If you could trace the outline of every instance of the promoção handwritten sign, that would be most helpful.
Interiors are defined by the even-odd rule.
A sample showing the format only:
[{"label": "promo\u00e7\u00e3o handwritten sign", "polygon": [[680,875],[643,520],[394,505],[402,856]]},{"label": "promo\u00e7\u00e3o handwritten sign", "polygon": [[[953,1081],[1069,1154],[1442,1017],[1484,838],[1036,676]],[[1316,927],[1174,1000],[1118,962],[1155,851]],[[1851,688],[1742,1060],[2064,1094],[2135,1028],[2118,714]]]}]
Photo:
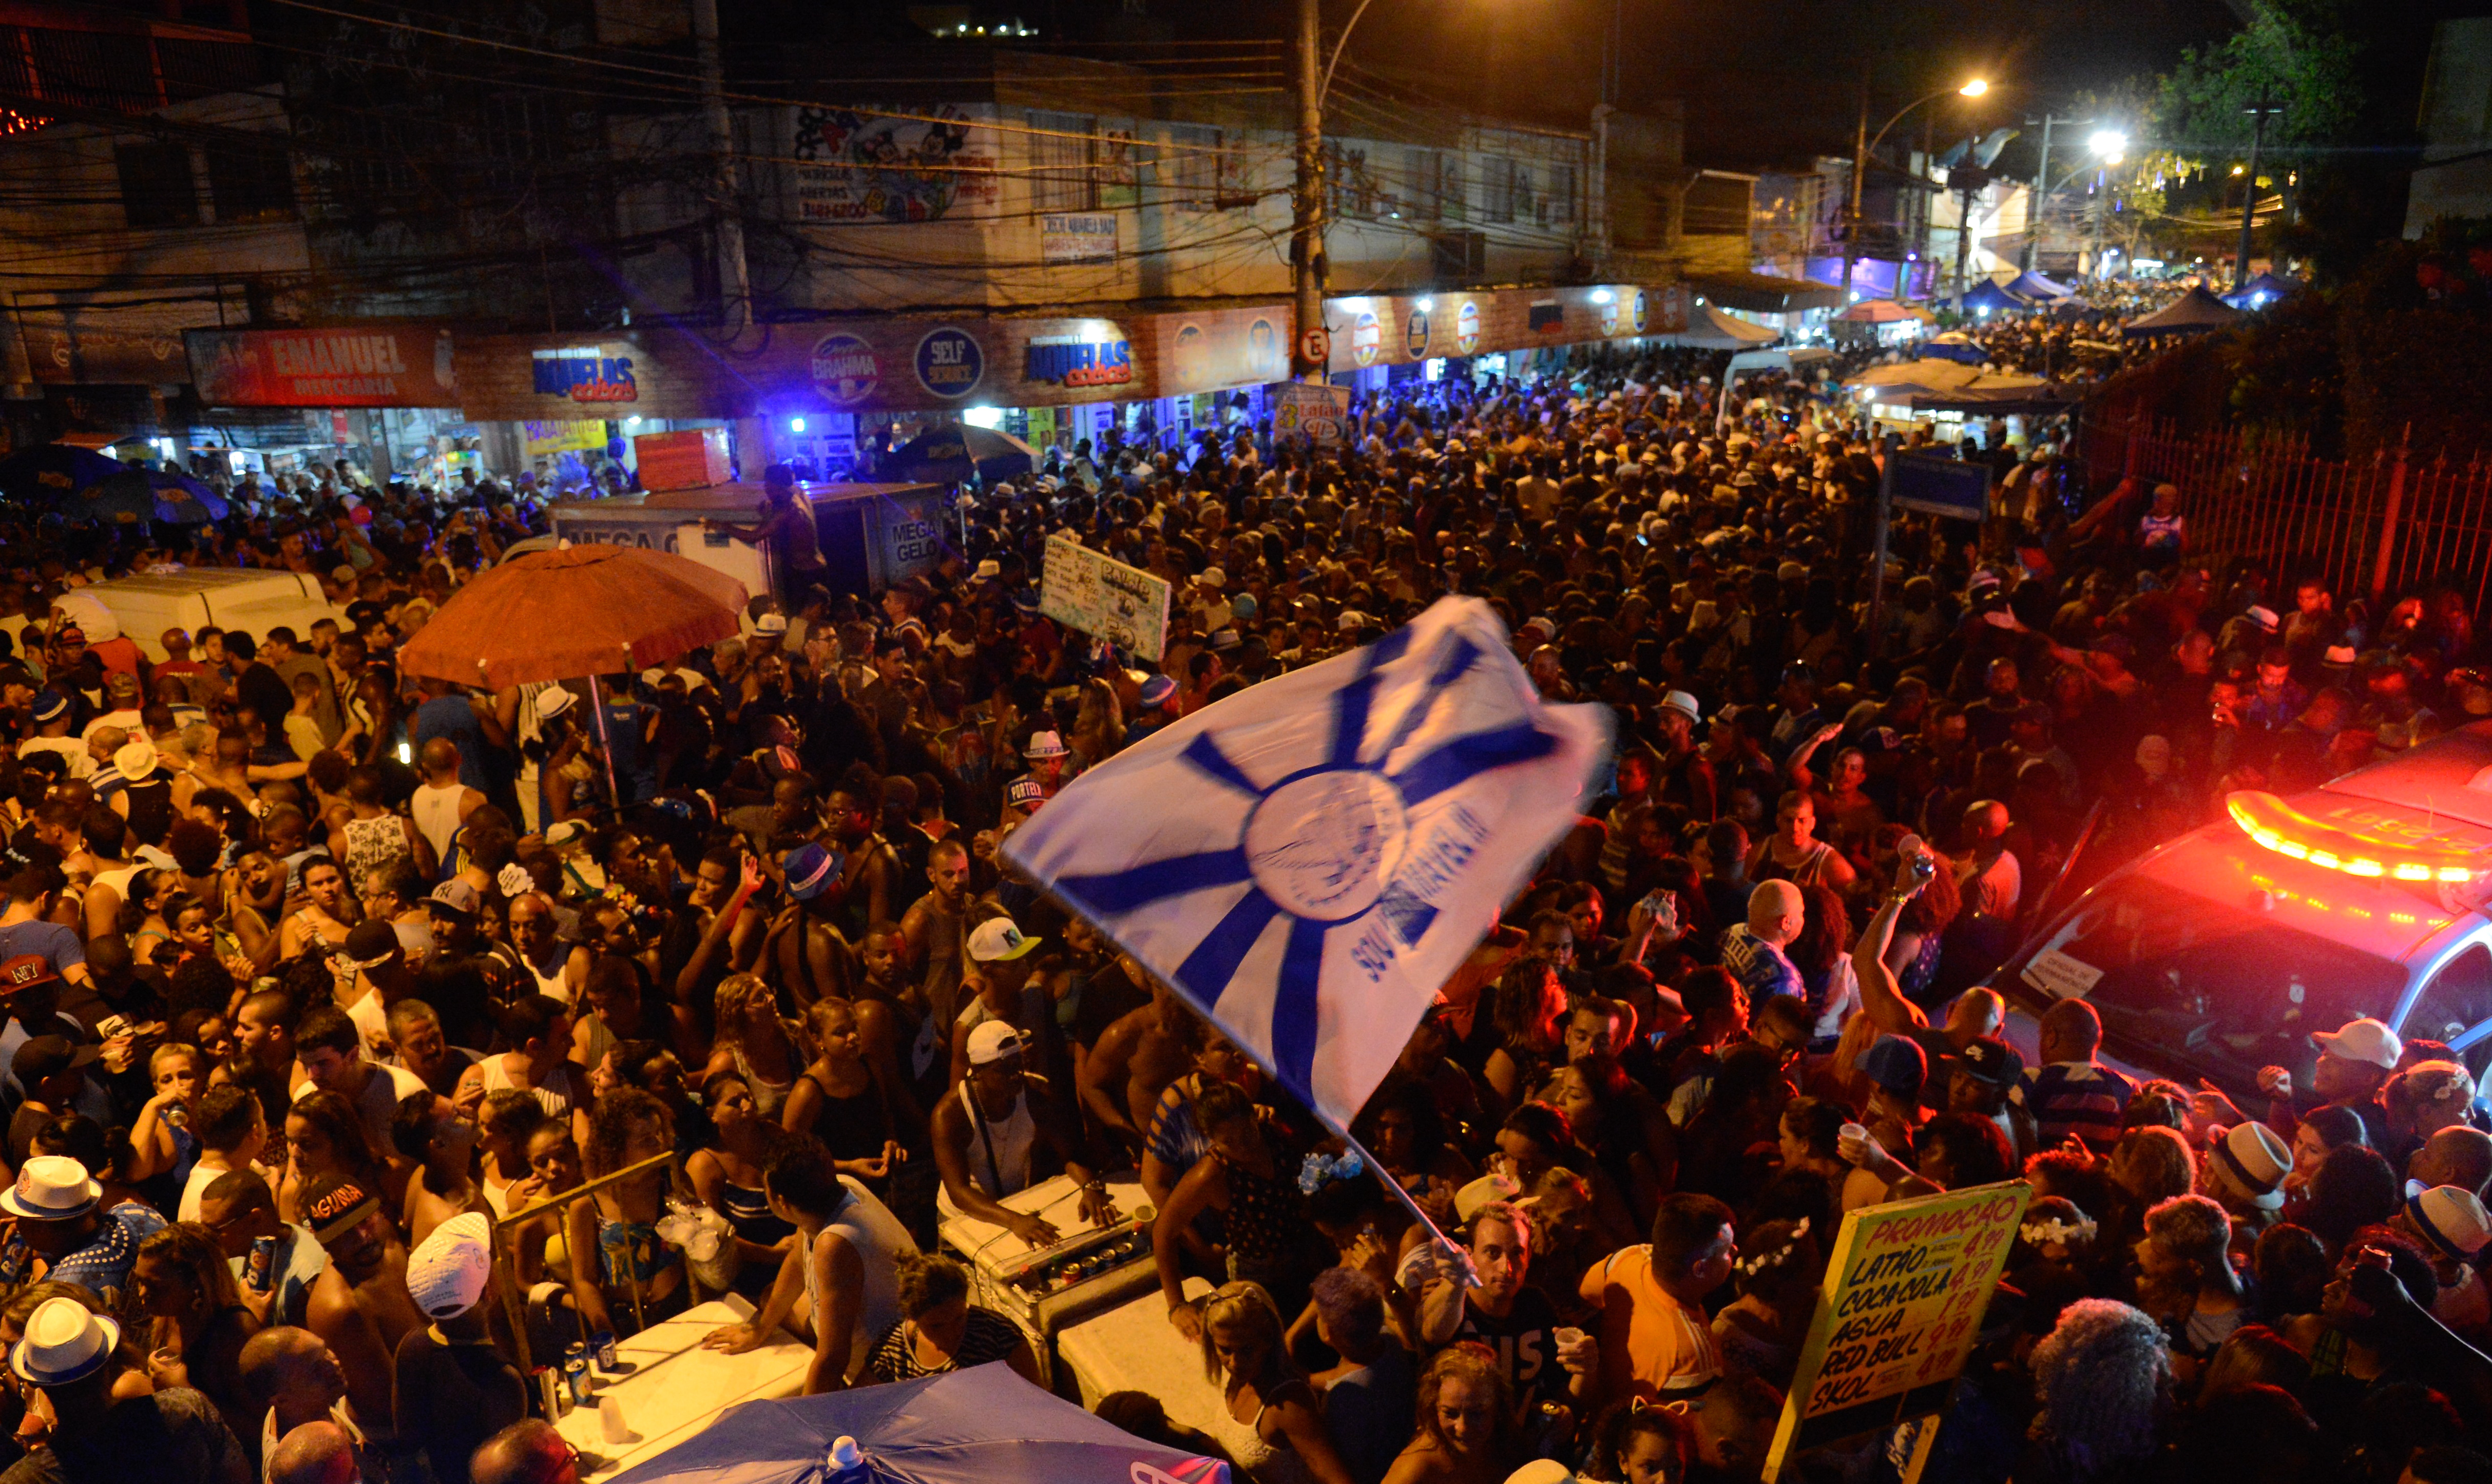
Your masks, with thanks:
[{"label": "promo\u00e7\u00e3o handwritten sign", "polygon": [[1848,1214],[1833,1246],[1824,1287],[1764,1472],[1770,1484],[1795,1454],[1939,1411],[1971,1351],[2032,1191],[2021,1179],[1861,1208]]},{"label": "promo\u00e7\u00e3o handwritten sign", "polygon": [[1047,540],[1043,569],[1040,611],[1044,616],[1102,638],[1140,657],[1158,660],[1164,651],[1171,589],[1166,580],[1058,536]]}]

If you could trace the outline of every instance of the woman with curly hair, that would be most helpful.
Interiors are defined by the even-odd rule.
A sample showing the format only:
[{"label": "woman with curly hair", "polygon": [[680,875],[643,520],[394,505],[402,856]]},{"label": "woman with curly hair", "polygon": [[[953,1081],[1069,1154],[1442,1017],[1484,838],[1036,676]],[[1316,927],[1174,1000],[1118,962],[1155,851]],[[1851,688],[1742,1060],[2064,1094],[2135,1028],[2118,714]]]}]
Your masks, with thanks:
[{"label": "woman with curly hair", "polygon": [[[683,1309],[690,1288],[681,1253],[664,1242],[657,1230],[673,1171],[655,1165],[629,1179],[606,1186],[565,1211],[564,1233],[573,1261],[573,1294],[585,1331],[629,1334]],[[599,1179],[674,1151],[676,1138],[673,1115],[666,1104],[638,1088],[620,1087],[596,1100],[583,1174]],[[578,1256],[594,1252],[593,1264]]]},{"label": "woman with curly hair", "polygon": [[341,1094],[322,1089],[306,1093],[287,1109],[282,1121],[287,1153],[275,1191],[282,1219],[302,1223],[300,1192],[313,1174],[331,1171],[351,1176],[370,1191],[384,1191],[380,1161],[373,1151],[359,1112]]},{"label": "woman with curly hair", "polygon": [[1858,978],[1851,961],[1852,926],[1842,895],[1823,882],[1801,888],[1805,913],[1801,932],[1786,949],[1786,955],[1799,973],[1803,998],[1812,1016],[1809,1043],[1812,1048],[1832,1046],[1846,1022],[1860,1006]]},{"label": "woman with curly hair", "polygon": [[1490,1014],[1498,1043],[1486,1060],[1482,1079],[1499,1108],[1511,1108],[1528,1095],[1528,1088],[1563,1057],[1562,1027],[1569,1003],[1557,969],[1546,958],[1525,957],[1499,977],[1491,990]]},{"label": "woman with curly hair", "polygon": [[2036,1346],[2031,1360],[2038,1412],[2028,1447],[2013,1475],[2018,1484],[2088,1484],[2151,1458],[2158,1450],[2160,1431],[2169,1407],[2171,1372],[2163,1332],[2150,1317],[2126,1304],[2105,1299],[2081,1299],[2064,1308],[2056,1328]]},{"label": "woman with curly hair", "polygon": [[1734,1263],[1734,1282],[1740,1295],[1714,1317],[1711,1328],[1727,1371],[1758,1377],[1785,1390],[1792,1381],[1826,1263],[1813,1219],[1763,1221],[1747,1231],[1744,1255]]},{"label": "woman with curly hair", "polygon": [[1517,1462],[1512,1410],[1507,1382],[1494,1356],[1479,1345],[1462,1342],[1438,1353],[1421,1376],[1415,1402],[1416,1434],[1387,1472],[1383,1484],[1499,1484]]}]

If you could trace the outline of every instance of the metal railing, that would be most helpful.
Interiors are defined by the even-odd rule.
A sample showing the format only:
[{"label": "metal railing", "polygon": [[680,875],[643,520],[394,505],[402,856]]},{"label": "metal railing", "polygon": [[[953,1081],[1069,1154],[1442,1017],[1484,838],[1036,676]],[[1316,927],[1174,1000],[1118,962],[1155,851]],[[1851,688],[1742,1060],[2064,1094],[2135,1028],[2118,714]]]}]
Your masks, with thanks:
[{"label": "metal railing", "polygon": [[[495,1281],[512,1329],[519,1371],[524,1377],[535,1370],[530,1352],[525,1295],[519,1287],[517,1230],[551,1210],[567,1214],[569,1206],[600,1190],[662,1167],[671,1170],[675,1155],[669,1150],[543,1199],[513,1211],[493,1224],[491,1237],[495,1262]],[[645,1298],[635,1263],[624,1264],[635,1321],[641,1329],[646,1327]],[[568,1255],[576,1276],[580,1261],[599,1262],[601,1251],[595,1246],[585,1253],[575,1250]],[[688,1261],[681,1265],[695,1305],[700,1301],[698,1287]]]}]

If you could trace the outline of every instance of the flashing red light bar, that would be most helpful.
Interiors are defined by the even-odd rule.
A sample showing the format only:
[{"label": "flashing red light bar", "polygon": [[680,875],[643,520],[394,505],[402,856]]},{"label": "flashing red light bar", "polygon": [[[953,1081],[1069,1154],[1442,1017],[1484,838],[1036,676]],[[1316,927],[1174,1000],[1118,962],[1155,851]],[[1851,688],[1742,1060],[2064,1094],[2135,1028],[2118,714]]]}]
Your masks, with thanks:
[{"label": "flashing red light bar", "polygon": [[2273,794],[2242,789],[2227,795],[2227,810],[2236,823],[2259,846],[2291,858],[2359,877],[2428,883],[2467,882],[2487,868],[2479,851],[2432,848],[2378,838],[2320,821],[2295,810]]}]

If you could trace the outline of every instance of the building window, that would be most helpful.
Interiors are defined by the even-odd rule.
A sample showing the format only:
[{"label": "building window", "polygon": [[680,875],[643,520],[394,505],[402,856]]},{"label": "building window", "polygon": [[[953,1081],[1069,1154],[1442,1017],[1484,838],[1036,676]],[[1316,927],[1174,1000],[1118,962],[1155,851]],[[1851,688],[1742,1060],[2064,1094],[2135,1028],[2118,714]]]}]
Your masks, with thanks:
[{"label": "building window", "polygon": [[1577,170],[1571,163],[1552,166],[1548,195],[1544,201],[1544,224],[1571,226],[1579,219],[1576,199]]},{"label": "building window", "polygon": [[1029,137],[1033,209],[1042,212],[1079,212],[1098,209],[1096,180],[1092,167],[1092,143],[1097,122],[1093,116],[1031,109],[1027,118],[1034,133]]},{"label": "building window", "polygon": [[1439,180],[1438,203],[1439,219],[1451,223],[1461,223],[1468,220],[1468,182],[1464,160],[1459,154],[1447,153],[1439,157],[1441,168]]},{"label": "building window", "polygon": [[115,152],[121,192],[129,227],[159,228],[196,225],[199,221],[199,201],[189,147],[162,142],[118,145]]},{"label": "building window", "polygon": [[1409,220],[1423,222],[1436,220],[1439,213],[1437,171],[1437,158],[1433,150],[1409,149],[1405,152],[1405,168],[1406,184],[1399,202],[1402,215]]},{"label": "building window", "polygon": [[1517,171],[1513,161],[1500,157],[1492,157],[1484,161],[1482,221],[1490,223],[1512,223],[1516,216]]},{"label": "building window", "polygon": [[220,223],[286,219],[294,214],[295,198],[290,161],[282,137],[272,134],[270,149],[212,146],[205,152],[216,219]]},{"label": "building window", "polygon": [[1158,177],[1179,210],[1198,212],[1217,209],[1221,195],[1222,135],[1217,128],[1186,124],[1166,125],[1169,146]]}]

